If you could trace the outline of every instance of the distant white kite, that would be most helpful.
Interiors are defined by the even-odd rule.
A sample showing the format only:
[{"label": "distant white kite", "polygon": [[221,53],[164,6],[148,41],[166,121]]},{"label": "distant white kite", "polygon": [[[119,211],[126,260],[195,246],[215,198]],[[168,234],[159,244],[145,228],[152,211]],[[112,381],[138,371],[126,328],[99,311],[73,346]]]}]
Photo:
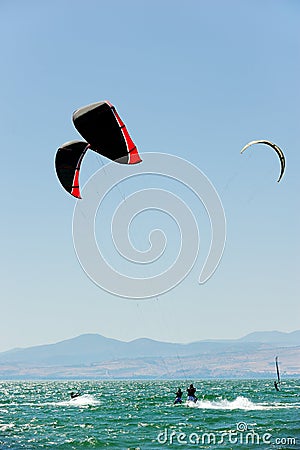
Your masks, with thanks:
[{"label": "distant white kite", "polygon": [[268,145],[274,149],[278,155],[280,159],[281,168],[281,172],[279,177],[277,181],[279,182],[281,179],[284,173],[285,169],[285,157],[281,149],[275,144],[267,140],[254,140],[245,145],[241,151],[242,154],[248,147],[249,147],[254,144],[264,144]]}]

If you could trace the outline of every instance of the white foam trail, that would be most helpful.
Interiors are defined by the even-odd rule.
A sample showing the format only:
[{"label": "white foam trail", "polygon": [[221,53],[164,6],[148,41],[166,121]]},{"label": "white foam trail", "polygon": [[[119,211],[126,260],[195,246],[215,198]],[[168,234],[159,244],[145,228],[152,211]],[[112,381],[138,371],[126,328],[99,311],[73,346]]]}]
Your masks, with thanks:
[{"label": "white foam trail", "polygon": [[56,403],[57,406],[73,406],[77,407],[88,406],[93,406],[98,405],[101,403],[99,401],[95,399],[92,395],[86,394],[85,394],[69,400]]},{"label": "white foam trail", "polygon": [[235,399],[236,400],[230,401],[226,399],[213,401],[205,400],[199,400],[195,403],[191,401],[187,401],[185,404],[186,406],[195,408],[204,409],[234,410],[236,409],[247,410],[267,410],[271,409],[292,408],[299,408],[298,405],[270,404],[253,403],[249,399],[245,397],[240,396]]}]

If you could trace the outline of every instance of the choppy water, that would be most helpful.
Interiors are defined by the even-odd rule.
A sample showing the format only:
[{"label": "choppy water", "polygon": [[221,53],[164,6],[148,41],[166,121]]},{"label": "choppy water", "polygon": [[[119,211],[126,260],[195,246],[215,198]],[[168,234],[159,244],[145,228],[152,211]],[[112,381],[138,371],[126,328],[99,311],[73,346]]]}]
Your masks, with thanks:
[{"label": "choppy water", "polygon": [[[197,388],[198,402],[173,406],[174,394],[179,386],[185,391],[188,382],[173,381],[82,381],[0,382],[0,449],[27,450],[45,448],[61,449],[110,448],[115,450],[122,449],[148,449],[152,450],[168,448],[185,449],[195,448],[208,449],[300,449],[300,380],[285,381],[280,392],[275,392],[272,381],[260,380],[234,381],[193,381]],[[80,390],[84,395],[70,401],[70,391]]]}]

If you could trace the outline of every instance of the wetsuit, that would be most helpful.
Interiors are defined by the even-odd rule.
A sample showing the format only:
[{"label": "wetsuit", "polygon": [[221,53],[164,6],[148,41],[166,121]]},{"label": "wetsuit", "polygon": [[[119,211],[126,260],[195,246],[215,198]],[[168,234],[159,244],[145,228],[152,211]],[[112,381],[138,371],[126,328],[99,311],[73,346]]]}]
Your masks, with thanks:
[{"label": "wetsuit", "polygon": [[196,402],[197,401],[197,397],[195,396],[196,388],[191,385],[190,386],[187,390],[188,394],[188,398],[187,399],[188,401],[192,401]]},{"label": "wetsuit", "polygon": [[70,397],[71,395],[72,400],[73,399],[81,395],[81,393],[79,392],[73,393],[75,392],[71,392]]},{"label": "wetsuit", "polygon": [[182,403],[182,398],[181,398],[183,393],[180,388],[176,393],[176,397],[174,403],[175,404]]}]

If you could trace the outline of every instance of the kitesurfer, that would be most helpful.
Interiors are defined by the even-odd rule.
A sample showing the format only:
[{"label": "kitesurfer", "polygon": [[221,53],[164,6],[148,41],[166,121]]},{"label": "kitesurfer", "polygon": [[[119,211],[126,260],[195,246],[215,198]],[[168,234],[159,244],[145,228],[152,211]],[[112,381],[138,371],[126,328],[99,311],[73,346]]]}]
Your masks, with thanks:
[{"label": "kitesurfer", "polygon": [[190,386],[191,387],[187,388],[187,391],[188,395],[187,400],[190,401],[196,402],[197,401],[197,397],[195,396],[196,388],[192,385],[194,384],[190,384]]},{"label": "kitesurfer", "polygon": [[278,391],[279,391],[278,383],[275,379],[274,384],[274,386],[277,392]]},{"label": "kitesurfer", "polygon": [[82,394],[79,392],[73,392],[73,390],[70,394],[72,400],[73,399],[78,397]]},{"label": "kitesurfer", "polygon": [[182,393],[181,388],[178,388],[178,391],[176,393],[176,397],[174,403],[175,404],[182,403],[182,399],[183,391]]}]

